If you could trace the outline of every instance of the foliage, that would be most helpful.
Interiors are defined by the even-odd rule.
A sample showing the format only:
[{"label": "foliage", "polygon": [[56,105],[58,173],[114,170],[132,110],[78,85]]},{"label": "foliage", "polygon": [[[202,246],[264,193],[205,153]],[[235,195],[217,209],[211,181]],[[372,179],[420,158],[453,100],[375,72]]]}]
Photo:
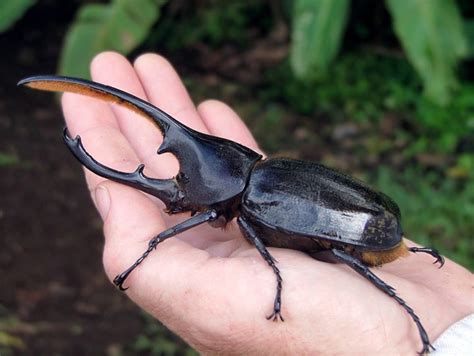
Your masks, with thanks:
[{"label": "foliage", "polygon": [[414,143],[407,150],[406,155],[413,155],[422,151],[434,151],[446,153],[453,153],[463,139],[468,139],[469,132],[474,132],[474,84],[462,83],[457,94],[448,106],[442,107],[420,96],[421,83],[407,62],[401,59],[358,53],[360,54],[347,54],[327,70],[329,75],[312,82],[297,80],[293,78],[287,63],[267,73],[268,81],[268,89],[262,94],[268,102],[277,101],[282,102],[300,114],[311,115],[322,113],[327,114],[334,120],[350,118],[362,122],[376,122],[387,112],[398,112],[400,116],[410,118],[410,129],[408,140]]},{"label": "foliage", "polygon": [[468,57],[470,58],[474,58],[474,20],[467,20],[466,19],[464,29],[465,27],[465,32],[467,36],[468,40]]},{"label": "foliage", "polygon": [[15,165],[19,164],[19,160],[18,157],[15,156],[10,154],[0,152],[0,167],[4,166],[8,166]]},{"label": "foliage", "polygon": [[16,352],[25,351],[26,346],[23,340],[19,337],[14,334],[10,331],[20,324],[19,320],[7,310],[7,308],[0,304],[0,354],[4,356],[12,355]]},{"label": "foliage", "polygon": [[0,3],[0,33],[5,31],[11,27],[17,20],[21,18],[28,9],[36,3],[36,0],[2,0]]},{"label": "foliage", "polygon": [[148,46],[154,48],[158,46],[173,50],[194,45],[200,42],[215,48],[223,44],[231,44],[241,46],[247,45],[252,39],[253,31],[248,29],[255,27],[269,29],[273,19],[267,14],[270,10],[263,0],[251,2],[243,0],[228,0],[224,6],[218,1],[204,2],[204,6],[194,7],[170,14],[160,22],[159,26],[151,33]]},{"label": "foliage", "polygon": [[178,355],[195,356],[196,352],[191,348],[186,346],[181,342],[177,342],[179,339],[171,334],[163,325],[150,316],[144,314],[145,326],[143,331],[137,338],[131,347],[132,351],[129,353],[143,353],[148,355],[171,356]]},{"label": "foliage", "polygon": [[316,76],[319,71],[325,72],[339,50],[341,43],[342,34],[345,27],[349,8],[349,0],[297,0],[293,10],[292,43],[290,60],[292,68],[296,75],[301,79],[305,79]]},{"label": "foliage", "polygon": [[[427,136],[436,138],[437,151],[453,153],[456,149],[463,139],[468,140],[474,139],[474,84],[464,84],[460,89],[449,105],[445,107],[441,107],[420,97],[417,103],[415,115],[417,119],[417,123],[423,128]],[[426,147],[426,151],[430,151],[431,147]]]},{"label": "foliage", "polygon": [[376,182],[376,186],[393,198],[400,205],[405,234],[409,238],[423,245],[434,245],[444,254],[470,269],[474,271],[474,248],[472,241],[474,234],[474,180],[458,181],[447,179],[433,172],[424,173],[417,169],[412,168],[405,171],[396,173],[387,168],[380,168]]},{"label": "foliage", "polygon": [[[268,99],[282,101],[298,112],[307,115],[319,112],[329,112],[334,113],[336,117],[346,116],[358,120],[374,120],[380,116],[384,106],[384,101],[391,95],[387,80],[400,81],[410,81],[406,84],[411,85],[412,70],[403,62],[389,58],[385,60],[375,56],[360,54],[349,54],[344,56],[336,63],[328,69],[328,75],[317,80],[311,82],[294,79],[287,63],[267,73],[269,84],[267,94]],[[397,73],[399,78],[391,78],[393,73]],[[280,86],[279,83],[286,83]]]},{"label": "foliage", "polygon": [[432,0],[428,2],[424,0],[385,0],[394,19],[394,27],[409,59],[423,80],[427,97],[440,104],[445,104],[449,101],[450,93],[457,85],[454,71],[458,61],[467,55],[467,41],[463,32],[463,22],[454,0]]},{"label": "foliage", "polygon": [[[393,17],[395,29],[409,59],[422,79],[426,94],[429,99],[440,106],[448,103],[452,90],[456,87],[457,81],[454,73],[457,63],[468,54],[467,41],[464,33],[462,20],[454,0],[386,0],[387,5]],[[309,74],[313,71],[321,73],[327,72],[329,62],[334,58],[342,40],[342,31],[345,25],[348,5],[345,1],[320,1],[296,0],[293,13],[293,31],[291,55],[293,70],[297,76],[308,81],[315,77]]]},{"label": "foliage", "polygon": [[108,4],[85,4],[79,11],[76,19],[68,31],[62,51],[59,68],[61,74],[80,77],[89,77],[89,63],[96,54],[104,50],[114,50],[126,54],[130,52],[140,44],[146,37],[151,27],[159,17],[159,9],[167,0],[113,0]]}]

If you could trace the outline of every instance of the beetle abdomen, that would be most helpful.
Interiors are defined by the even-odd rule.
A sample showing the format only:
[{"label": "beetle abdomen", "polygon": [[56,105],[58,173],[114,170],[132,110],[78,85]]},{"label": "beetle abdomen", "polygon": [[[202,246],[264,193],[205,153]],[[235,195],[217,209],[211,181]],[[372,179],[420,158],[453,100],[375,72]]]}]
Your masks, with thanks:
[{"label": "beetle abdomen", "polygon": [[375,191],[366,185],[343,174],[318,164],[286,159],[268,159],[257,164],[251,174],[248,186],[243,197],[242,214],[256,225],[260,225],[291,235],[305,236],[310,239],[319,239],[328,240],[334,243],[352,244],[362,250],[390,250],[400,244],[402,233],[397,205],[388,197],[381,193]]}]

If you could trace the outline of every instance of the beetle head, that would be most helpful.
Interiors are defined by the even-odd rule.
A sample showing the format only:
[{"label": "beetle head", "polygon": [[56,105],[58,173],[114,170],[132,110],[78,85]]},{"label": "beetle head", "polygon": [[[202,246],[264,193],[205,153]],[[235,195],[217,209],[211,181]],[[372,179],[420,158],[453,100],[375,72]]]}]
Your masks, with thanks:
[{"label": "beetle head", "polygon": [[[18,84],[42,90],[72,92],[97,98],[124,106],[152,120],[157,124],[163,135],[163,141],[158,149],[157,154],[169,152],[176,156],[180,164],[179,172],[173,179],[159,180],[148,178],[143,175],[143,167],[136,173],[138,178],[149,179],[159,183],[154,185],[159,189],[169,189],[173,186],[173,192],[152,192],[149,188],[146,192],[155,195],[162,199],[168,208],[175,205],[175,211],[194,210],[199,210],[226,202],[239,195],[244,190],[251,170],[254,165],[262,156],[248,148],[232,141],[198,132],[179,122],[166,113],[151,104],[132,95],[115,88],[86,80],[57,76],[36,76],[21,80]],[[81,162],[90,168],[80,156],[87,153],[78,148],[80,144],[79,137],[74,140],[66,138],[66,142],[72,151]],[[176,197],[180,195],[179,201],[164,201],[172,196]],[[135,186],[140,189],[139,183]]]}]

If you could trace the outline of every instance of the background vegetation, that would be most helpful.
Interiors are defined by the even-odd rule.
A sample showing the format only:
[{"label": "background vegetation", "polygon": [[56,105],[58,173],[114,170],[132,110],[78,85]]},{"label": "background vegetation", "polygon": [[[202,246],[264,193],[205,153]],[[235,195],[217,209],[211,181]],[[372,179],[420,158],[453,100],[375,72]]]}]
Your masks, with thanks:
[{"label": "background vegetation", "polygon": [[[236,108],[269,153],[316,160],[364,179],[394,198],[400,204],[406,236],[422,244],[436,246],[443,254],[474,270],[474,70],[474,2],[467,0],[388,0],[384,2],[371,0],[262,0],[249,2],[242,0],[168,0],[142,0],[80,1],[73,2],[77,10],[64,26],[63,44],[55,56],[58,73],[87,77],[88,63],[94,54],[105,49],[116,50],[132,56],[145,51],[160,52],[169,57],[183,75],[196,101],[211,96],[224,100]],[[148,318],[135,341],[118,349],[127,353],[177,354],[192,353]],[[33,0],[5,0],[0,5],[0,31],[18,31],[23,17],[41,5]],[[7,354],[23,348],[21,338],[12,331],[12,316],[0,309],[0,352]],[[0,168],[26,164],[12,152],[0,152]],[[49,8],[62,12],[67,5],[48,0]]]}]

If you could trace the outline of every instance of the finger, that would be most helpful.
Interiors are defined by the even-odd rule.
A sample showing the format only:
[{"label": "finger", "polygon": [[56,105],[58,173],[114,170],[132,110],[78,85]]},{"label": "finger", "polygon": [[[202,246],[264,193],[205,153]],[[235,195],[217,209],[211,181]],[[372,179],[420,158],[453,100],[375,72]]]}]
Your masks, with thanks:
[{"label": "finger", "polygon": [[[117,53],[111,52],[104,52],[95,57],[91,64],[91,73],[93,80],[115,87],[138,97],[144,100],[147,100],[144,90],[133,68],[126,58]],[[155,125],[151,120],[147,120],[132,111],[118,105],[112,105],[111,108],[116,117],[117,123],[124,135],[128,140],[135,151],[140,160],[146,164],[146,158],[156,152],[156,148],[161,143],[161,134]]]},{"label": "finger", "polygon": [[118,125],[109,105],[95,99],[88,97],[71,93],[63,93],[61,100],[63,112],[68,130],[72,137],[85,132],[93,128],[105,127],[118,129]]},{"label": "finger", "polygon": [[217,136],[229,139],[235,141],[256,151],[263,154],[257,143],[245,124],[240,118],[235,111],[223,102],[215,100],[206,100],[198,106],[198,111],[209,130],[211,134]]},{"label": "finger", "polygon": [[144,54],[137,58],[134,65],[137,74],[151,103],[163,110],[181,122],[190,127],[201,132],[208,133],[206,126],[200,117],[186,89],[179,76],[170,63],[164,58],[155,54]]}]

